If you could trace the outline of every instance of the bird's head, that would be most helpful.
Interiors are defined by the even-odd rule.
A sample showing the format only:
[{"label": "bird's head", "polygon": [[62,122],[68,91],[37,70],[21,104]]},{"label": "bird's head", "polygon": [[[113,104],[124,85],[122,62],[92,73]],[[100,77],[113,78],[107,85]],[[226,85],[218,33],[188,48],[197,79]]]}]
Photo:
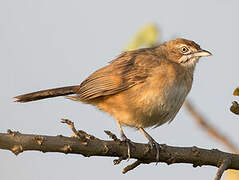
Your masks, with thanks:
[{"label": "bird's head", "polygon": [[195,65],[201,57],[206,56],[210,56],[212,55],[209,51],[201,49],[200,46],[193,41],[188,40],[179,38],[178,39],[172,40],[165,43],[162,45],[164,46],[166,50],[166,54],[165,54],[168,60],[173,61],[187,68],[194,67],[195,67]]}]

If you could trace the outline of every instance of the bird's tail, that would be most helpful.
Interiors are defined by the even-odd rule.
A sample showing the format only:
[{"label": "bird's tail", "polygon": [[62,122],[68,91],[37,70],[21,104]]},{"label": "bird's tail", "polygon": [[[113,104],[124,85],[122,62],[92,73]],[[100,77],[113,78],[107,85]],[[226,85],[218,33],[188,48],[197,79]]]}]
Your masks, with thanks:
[{"label": "bird's tail", "polygon": [[64,96],[72,94],[74,94],[80,86],[67,86],[69,87],[65,87],[50,89],[44,90],[30,93],[21,95],[15,97],[13,97],[17,99],[14,101],[23,103],[27,102],[39,100],[47,98],[50,98],[60,96]]}]

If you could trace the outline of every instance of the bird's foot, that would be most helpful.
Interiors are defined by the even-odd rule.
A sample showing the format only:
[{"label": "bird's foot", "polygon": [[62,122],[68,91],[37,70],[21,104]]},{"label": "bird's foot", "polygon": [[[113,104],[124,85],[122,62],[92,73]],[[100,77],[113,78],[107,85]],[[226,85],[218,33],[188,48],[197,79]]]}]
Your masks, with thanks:
[{"label": "bird's foot", "polygon": [[122,142],[124,142],[127,146],[128,150],[127,155],[128,156],[127,160],[129,160],[131,156],[131,153],[132,147],[135,147],[134,143],[123,134],[121,137],[122,138]]},{"label": "bird's foot", "polygon": [[159,154],[162,148],[163,147],[159,144],[153,139],[149,140],[149,145],[152,151],[153,150],[155,146],[156,152],[156,165],[159,161]]}]

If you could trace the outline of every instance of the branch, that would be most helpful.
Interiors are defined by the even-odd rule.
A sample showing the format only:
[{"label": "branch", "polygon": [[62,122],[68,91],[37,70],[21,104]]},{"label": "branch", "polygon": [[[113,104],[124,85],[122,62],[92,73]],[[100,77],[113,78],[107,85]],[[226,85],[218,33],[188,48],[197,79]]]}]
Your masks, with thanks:
[{"label": "branch", "polygon": [[[98,156],[119,157],[118,161],[116,160],[113,162],[119,162],[117,164],[122,160],[127,158],[127,144],[120,142],[116,137],[116,140],[110,141],[102,140],[95,137],[84,132],[86,134],[85,138],[78,138],[66,137],[61,135],[55,136],[49,136],[29,134],[22,134],[18,132],[13,132],[9,130],[8,133],[0,133],[0,149],[10,150],[17,155],[22,152],[32,150],[44,152],[55,152],[76,154],[80,154],[86,157],[94,156]],[[168,164],[181,163],[188,163],[193,164],[193,167],[208,165],[218,167],[226,160],[230,160],[230,163],[225,168],[231,169],[235,169],[239,170],[239,155],[224,152],[214,149],[210,150],[193,147],[175,147],[163,145],[163,149],[160,153],[160,162],[164,162]],[[148,144],[134,143],[135,147],[131,153],[131,158],[137,159],[137,161],[131,165],[127,166],[123,171],[125,173],[141,164],[146,164],[156,162],[156,151],[154,150],[151,151]],[[111,132],[110,134],[114,136]]]},{"label": "branch", "polygon": [[208,134],[213,137],[217,140],[221,142],[223,144],[229,149],[233,152],[238,153],[239,151],[239,149],[225,136],[217,129],[207,122],[209,121],[195,109],[189,100],[186,100],[185,105],[186,108],[191,115],[202,128],[205,129]]}]

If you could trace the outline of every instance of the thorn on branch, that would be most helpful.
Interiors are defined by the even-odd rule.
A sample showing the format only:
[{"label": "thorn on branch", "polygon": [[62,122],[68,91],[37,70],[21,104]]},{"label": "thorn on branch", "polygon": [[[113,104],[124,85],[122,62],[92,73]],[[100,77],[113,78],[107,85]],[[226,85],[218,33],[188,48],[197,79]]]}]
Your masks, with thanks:
[{"label": "thorn on branch", "polygon": [[15,136],[19,134],[21,133],[17,131],[13,131],[9,129],[8,128],[7,133],[10,134],[11,136]]},{"label": "thorn on branch", "polygon": [[192,149],[193,154],[195,157],[199,157],[200,156],[200,152],[198,148],[195,146],[193,146]]},{"label": "thorn on branch", "polygon": [[45,139],[43,138],[45,137],[40,136],[36,136],[33,138],[34,142],[35,140],[37,144],[42,145]]},{"label": "thorn on branch", "polygon": [[74,122],[71,121],[67,119],[63,119],[62,118],[61,123],[66,123],[68,126],[69,124],[69,126],[73,132],[74,133],[72,137],[75,138],[79,138],[82,142],[83,140],[83,143],[87,144],[87,140],[92,139],[90,140],[94,139],[98,139],[92,135],[91,135],[87,133],[82,130],[79,130],[77,131],[74,125]]},{"label": "thorn on branch", "polygon": [[220,180],[224,171],[231,165],[231,159],[227,158],[223,160],[218,170],[214,179],[215,180]]},{"label": "thorn on branch", "polygon": [[73,151],[72,150],[72,149],[70,145],[65,145],[62,149],[65,154],[67,154]]},{"label": "thorn on branch", "polygon": [[116,142],[121,142],[121,140],[117,138],[117,136],[111,132],[106,130],[104,131],[109,137],[110,138],[112,139]]},{"label": "thorn on branch", "polygon": [[217,153],[220,152],[222,152],[217,149],[214,148],[210,150],[212,150],[212,151]]},{"label": "thorn on branch", "polygon": [[11,151],[16,155],[21,154],[19,153],[23,152],[23,147],[20,145],[14,145],[12,149],[11,147]]},{"label": "thorn on branch", "polygon": [[109,148],[105,143],[104,148],[104,152],[106,155],[109,151]]},{"label": "thorn on branch", "polygon": [[123,160],[127,159],[123,157],[119,157],[118,159],[113,160],[113,164],[116,165],[120,164],[122,160]]}]

